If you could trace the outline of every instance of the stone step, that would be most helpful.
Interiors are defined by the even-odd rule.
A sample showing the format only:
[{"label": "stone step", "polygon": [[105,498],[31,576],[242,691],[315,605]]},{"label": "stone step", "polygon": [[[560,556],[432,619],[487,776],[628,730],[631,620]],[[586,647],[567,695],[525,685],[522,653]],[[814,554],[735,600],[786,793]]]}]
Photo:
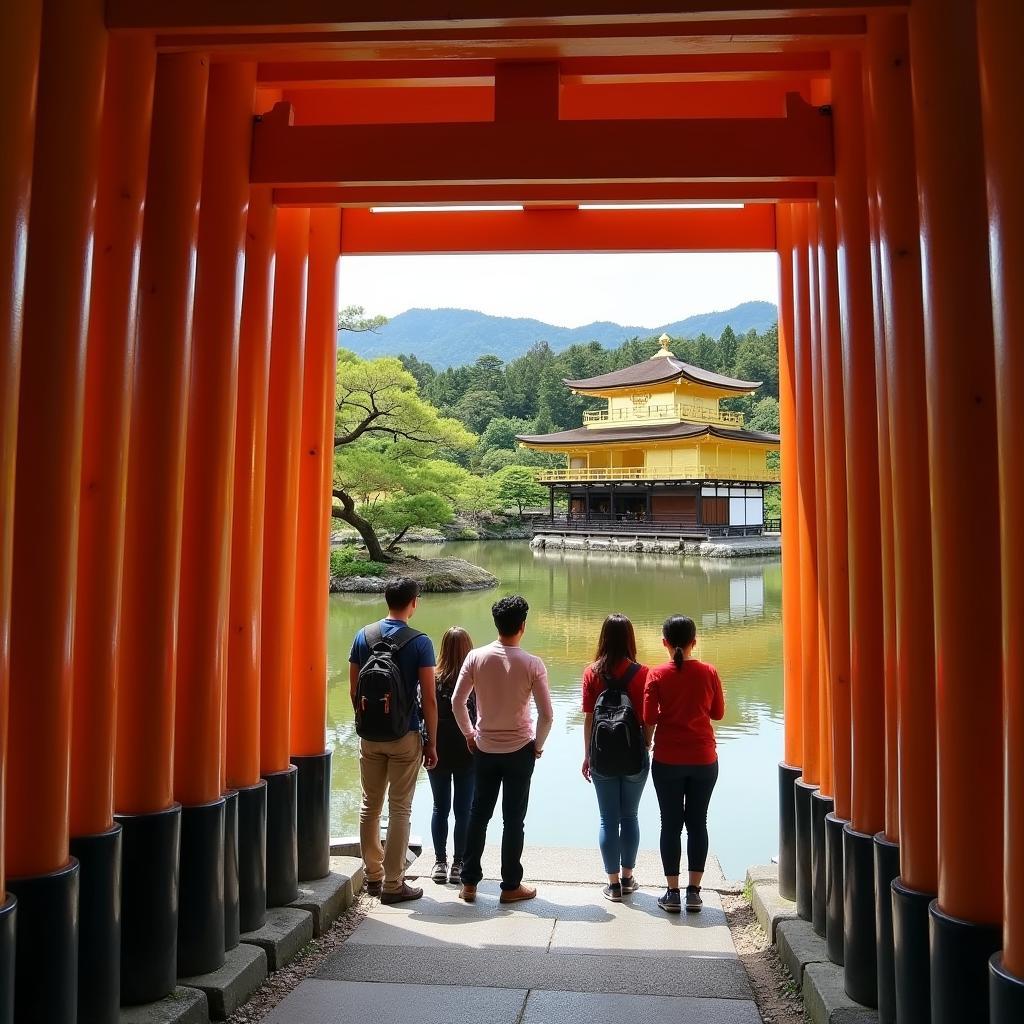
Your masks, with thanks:
[{"label": "stone step", "polygon": [[[548,882],[605,884],[607,879],[599,851],[596,847],[590,848],[539,847],[529,846],[524,852],[522,861],[529,884]],[[651,850],[641,850],[634,873],[644,887],[664,888],[665,880],[659,853]],[[704,889],[731,891],[738,890],[739,886],[726,880],[719,861],[714,855],[709,855],[703,884]],[[487,844],[481,863],[485,879],[500,879],[500,845]],[[410,875],[428,878],[435,859],[429,846],[407,871]]]},{"label": "stone step", "polygon": [[209,1015],[207,999],[204,993],[195,989],[178,987],[170,996],[158,1001],[140,1005],[121,1008],[119,1014],[119,1024],[209,1024]]},{"label": "stone step", "polygon": [[471,949],[445,946],[426,947],[356,944],[348,942],[321,967],[315,976],[322,980],[374,982],[458,986],[468,983],[485,988],[520,988],[582,992],[619,993],[649,996],[681,996],[744,1000],[753,998],[744,969],[738,959],[721,957],[661,958],[653,955],[642,960],[627,960],[613,953],[593,954],[566,952],[548,955],[534,948]]},{"label": "stone step", "polygon": [[383,985],[358,982],[316,980],[305,982],[271,1013],[265,1024],[362,1024],[370,1019],[376,1024],[407,1024],[411,1018],[418,1024],[561,1024],[595,1021],[606,1024],[704,1024],[760,1024],[760,1017],[753,1002],[679,996],[646,996],[471,986],[452,987],[416,984]]},{"label": "stone step", "polygon": [[227,952],[224,965],[216,971],[203,975],[181,979],[181,984],[186,987],[199,990],[205,994],[208,1005],[209,1019],[216,1021],[226,1020],[236,1009],[247,1001],[262,985],[268,974],[266,951],[256,946],[242,943],[234,949]]}]

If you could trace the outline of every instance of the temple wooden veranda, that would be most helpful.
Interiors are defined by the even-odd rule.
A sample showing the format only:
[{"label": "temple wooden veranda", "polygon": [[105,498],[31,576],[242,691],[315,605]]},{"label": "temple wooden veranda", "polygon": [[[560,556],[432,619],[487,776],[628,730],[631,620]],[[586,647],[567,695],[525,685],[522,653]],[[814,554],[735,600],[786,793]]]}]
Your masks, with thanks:
[{"label": "temple wooden veranda", "polygon": [[[21,0],[0,5],[0,896],[0,1024],[115,1022],[124,1005],[164,998],[180,976],[215,970],[234,941],[327,868],[330,753],[325,744],[327,563],[339,254],[613,251],[777,252],[779,262],[781,454],[783,509],[785,748],[780,772],[780,885],[825,938],[850,996],[900,1024],[1018,1024],[1024,1017],[1024,448],[1018,405],[1024,384],[1023,4],[1016,0],[448,0]],[[701,445],[730,426],[704,424]]]}]

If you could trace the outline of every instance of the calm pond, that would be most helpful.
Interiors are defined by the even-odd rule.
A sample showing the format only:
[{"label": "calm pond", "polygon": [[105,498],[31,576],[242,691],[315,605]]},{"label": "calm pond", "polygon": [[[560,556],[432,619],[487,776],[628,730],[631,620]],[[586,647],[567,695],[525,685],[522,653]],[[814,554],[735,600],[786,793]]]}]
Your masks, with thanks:
[{"label": "calm pond", "polygon": [[[705,560],[618,554],[531,550],[526,541],[444,544],[444,554],[464,558],[493,572],[502,582],[495,591],[423,596],[413,623],[438,643],[445,629],[455,624],[465,627],[478,645],[494,639],[489,605],[501,594],[516,592],[525,595],[531,608],[524,646],[547,662],[556,722],[535,775],[526,829],[527,844],[572,847],[596,845],[597,802],[579,770],[583,752],[579,689],[582,669],[590,660],[604,615],[615,610],[630,616],[635,626],[641,660],[654,665],[663,660],[659,626],[671,612],[693,616],[699,630],[697,656],[717,665],[726,689],[727,711],[717,730],[721,771],[709,817],[712,850],[719,856],[727,877],[741,879],[748,865],[767,862],[777,851],[777,764],[782,755],[781,574],[779,561]],[[380,595],[332,595],[330,609],[328,742],[333,748],[332,836],[357,834],[360,797],[356,740],[348,694],[348,654],[354,630],[383,614]],[[640,807],[642,847],[657,850],[659,815],[653,787],[649,782]],[[412,830],[429,844],[431,795],[423,772],[414,803]],[[421,546],[412,550],[426,558],[438,549]]]}]

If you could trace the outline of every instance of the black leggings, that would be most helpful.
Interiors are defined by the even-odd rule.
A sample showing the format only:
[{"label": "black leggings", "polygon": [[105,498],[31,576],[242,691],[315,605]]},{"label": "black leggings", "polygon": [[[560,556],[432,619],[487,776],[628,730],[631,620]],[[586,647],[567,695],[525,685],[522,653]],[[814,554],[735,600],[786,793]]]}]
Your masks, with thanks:
[{"label": "black leggings", "polygon": [[680,874],[681,850],[681,834],[685,825],[687,833],[687,858],[689,871],[701,872],[705,869],[709,846],[707,826],[707,813],[719,770],[717,761],[703,765],[672,765],[653,761],[652,776],[659,804],[661,817],[660,849],[664,872],[668,877]]}]

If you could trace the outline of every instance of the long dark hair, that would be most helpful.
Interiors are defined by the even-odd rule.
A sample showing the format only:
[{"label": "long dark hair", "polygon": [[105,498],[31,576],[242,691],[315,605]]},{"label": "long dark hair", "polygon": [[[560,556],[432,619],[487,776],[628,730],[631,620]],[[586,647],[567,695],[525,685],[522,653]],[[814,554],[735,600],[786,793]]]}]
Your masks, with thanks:
[{"label": "long dark hair", "polygon": [[663,636],[673,649],[672,659],[677,669],[682,668],[684,660],[684,650],[691,646],[696,639],[696,627],[694,622],[690,617],[679,615],[673,615],[666,620],[663,626]]},{"label": "long dark hair", "polygon": [[614,666],[623,660],[635,661],[637,650],[634,629],[628,617],[618,613],[612,613],[603,622],[594,659],[594,671],[600,676],[610,674]]}]

